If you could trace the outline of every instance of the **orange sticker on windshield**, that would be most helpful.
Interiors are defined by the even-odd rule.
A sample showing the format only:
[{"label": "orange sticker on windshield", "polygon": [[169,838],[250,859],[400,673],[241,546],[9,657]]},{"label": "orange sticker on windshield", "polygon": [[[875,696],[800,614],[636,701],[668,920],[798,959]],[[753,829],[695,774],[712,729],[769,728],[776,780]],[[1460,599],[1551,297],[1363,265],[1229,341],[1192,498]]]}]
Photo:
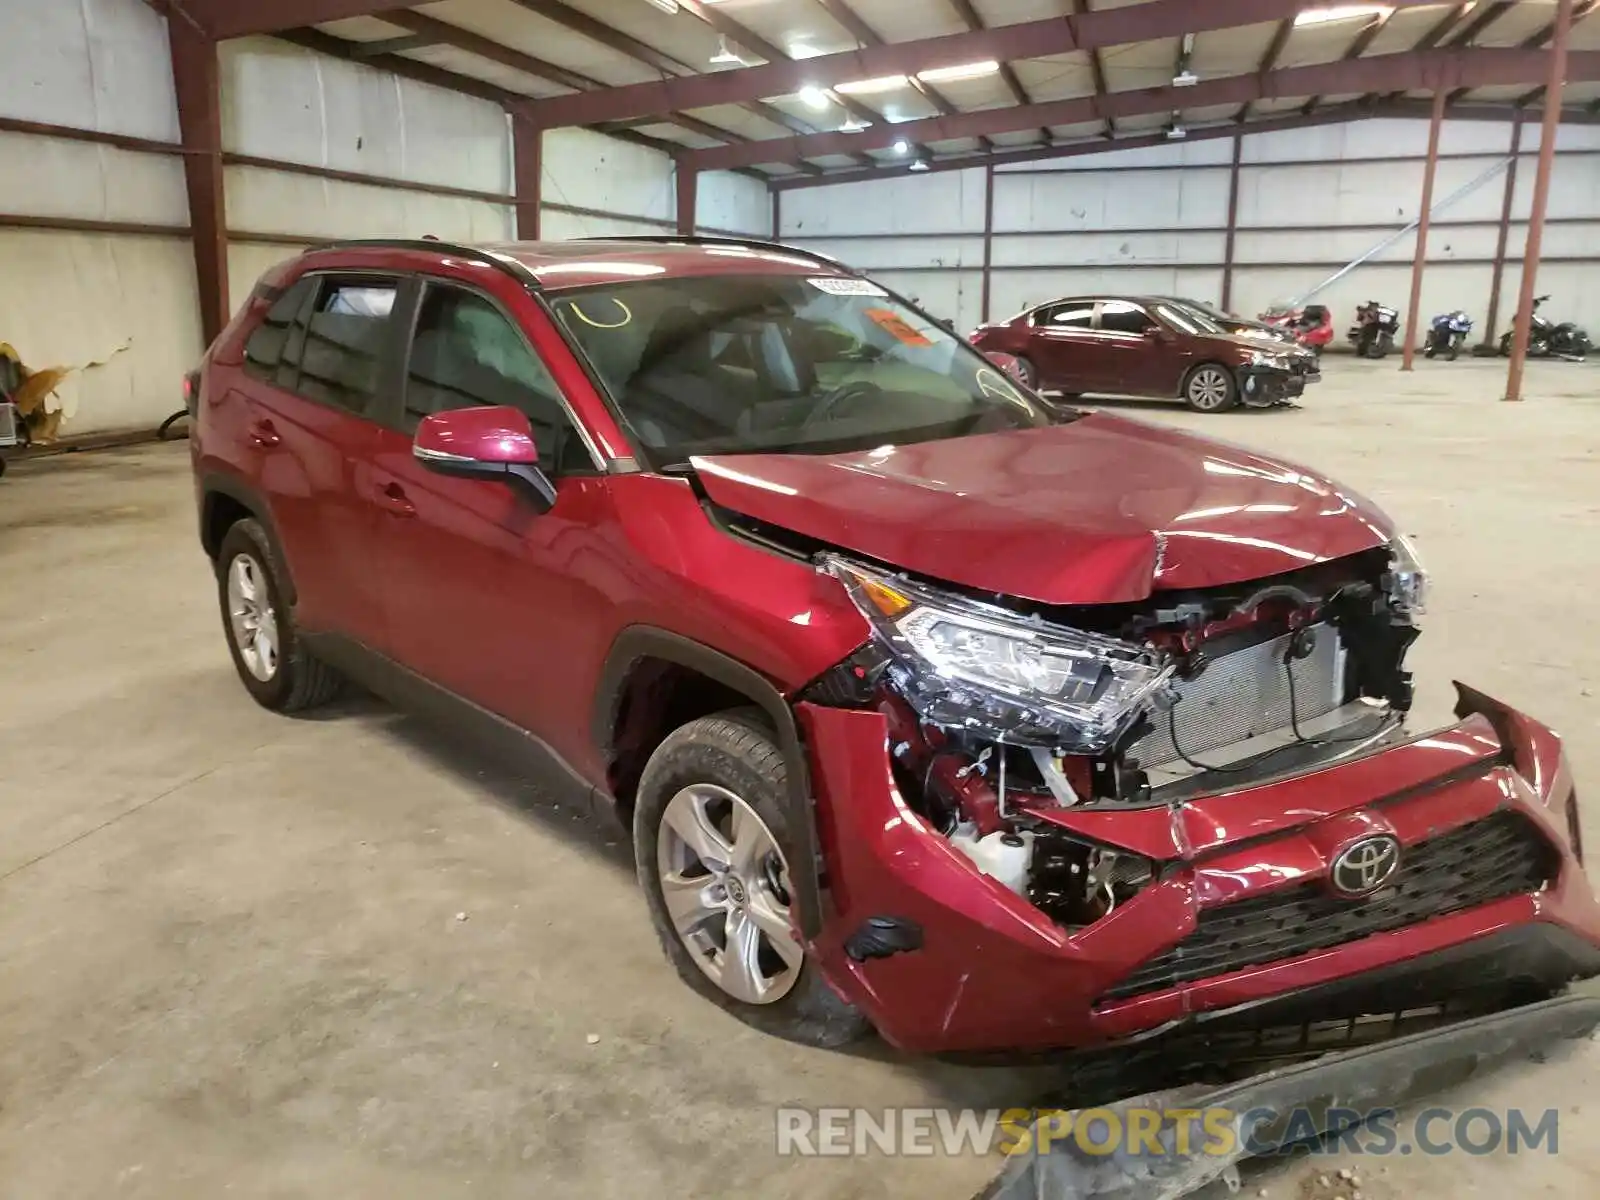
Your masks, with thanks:
[{"label": "orange sticker on windshield", "polygon": [[916,347],[928,347],[933,345],[932,341],[905,321],[891,309],[865,309],[865,314],[880,327],[903,344]]}]

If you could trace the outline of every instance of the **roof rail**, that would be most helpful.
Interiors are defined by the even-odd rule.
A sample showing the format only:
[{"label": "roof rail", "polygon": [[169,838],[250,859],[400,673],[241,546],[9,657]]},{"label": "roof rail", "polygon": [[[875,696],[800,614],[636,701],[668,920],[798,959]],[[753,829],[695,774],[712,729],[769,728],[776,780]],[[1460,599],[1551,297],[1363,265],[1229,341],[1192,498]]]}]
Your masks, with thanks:
[{"label": "roof rail", "polygon": [[696,235],[638,234],[581,238],[576,240],[590,242],[630,242],[660,244],[675,244],[744,247],[783,251],[790,254],[803,256],[851,275],[860,274],[856,269],[828,255],[767,239]]},{"label": "roof rail", "polygon": [[420,239],[378,238],[374,239],[346,239],[323,243],[311,247],[306,251],[377,249],[415,250],[446,254],[469,259],[497,270],[530,288],[539,289],[541,285],[537,277],[525,264],[507,255],[474,246],[431,238]]}]

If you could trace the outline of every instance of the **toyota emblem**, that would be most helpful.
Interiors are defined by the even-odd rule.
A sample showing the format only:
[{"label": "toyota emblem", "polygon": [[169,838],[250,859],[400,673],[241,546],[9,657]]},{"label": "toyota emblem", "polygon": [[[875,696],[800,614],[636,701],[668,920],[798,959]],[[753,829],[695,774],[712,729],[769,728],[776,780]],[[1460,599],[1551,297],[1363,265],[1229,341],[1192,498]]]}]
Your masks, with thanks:
[{"label": "toyota emblem", "polygon": [[1333,891],[1342,896],[1354,898],[1368,895],[1380,889],[1394,877],[1400,865],[1400,844],[1394,836],[1384,834],[1364,837],[1352,843],[1342,850],[1333,862],[1330,874],[1330,884]]}]

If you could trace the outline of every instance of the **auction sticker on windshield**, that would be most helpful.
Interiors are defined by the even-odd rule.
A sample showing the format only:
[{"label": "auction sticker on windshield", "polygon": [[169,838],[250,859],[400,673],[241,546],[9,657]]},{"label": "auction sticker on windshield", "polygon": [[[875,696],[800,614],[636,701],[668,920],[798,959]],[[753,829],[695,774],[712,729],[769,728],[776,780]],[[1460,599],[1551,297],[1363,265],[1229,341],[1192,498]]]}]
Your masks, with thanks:
[{"label": "auction sticker on windshield", "polygon": [[917,347],[928,347],[933,345],[932,341],[901,318],[898,314],[890,309],[865,309],[865,315],[896,339],[905,345]]}]

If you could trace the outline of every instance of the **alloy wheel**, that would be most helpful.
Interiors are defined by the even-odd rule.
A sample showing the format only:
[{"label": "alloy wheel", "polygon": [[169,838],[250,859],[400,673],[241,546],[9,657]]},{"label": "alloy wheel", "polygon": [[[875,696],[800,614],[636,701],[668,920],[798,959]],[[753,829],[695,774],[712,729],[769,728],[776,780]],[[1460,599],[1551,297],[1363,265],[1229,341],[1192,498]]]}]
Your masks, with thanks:
[{"label": "alloy wheel", "polygon": [[1191,404],[1202,411],[1215,411],[1226,405],[1230,394],[1230,381],[1225,373],[1218,367],[1203,367],[1190,378],[1188,393]]},{"label": "alloy wheel", "polygon": [[275,612],[266,583],[264,570],[253,556],[241,553],[235,556],[229,565],[227,580],[227,600],[230,629],[235,645],[246,668],[256,679],[264,683],[272,680],[277,673],[279,662],[279,635]]},{"label": "alloy wheel", "polygon": [[752,806],[733,793],[715,784],[699,783],[680,789],[663,809],[657,844],[657,870],[663,898],[673,928],[703,972],[729,997],[749,1004],[770,1004],[783,998],[796,985],[804,960],[804,950],[790,927],[788,869],[774,836]]}]

